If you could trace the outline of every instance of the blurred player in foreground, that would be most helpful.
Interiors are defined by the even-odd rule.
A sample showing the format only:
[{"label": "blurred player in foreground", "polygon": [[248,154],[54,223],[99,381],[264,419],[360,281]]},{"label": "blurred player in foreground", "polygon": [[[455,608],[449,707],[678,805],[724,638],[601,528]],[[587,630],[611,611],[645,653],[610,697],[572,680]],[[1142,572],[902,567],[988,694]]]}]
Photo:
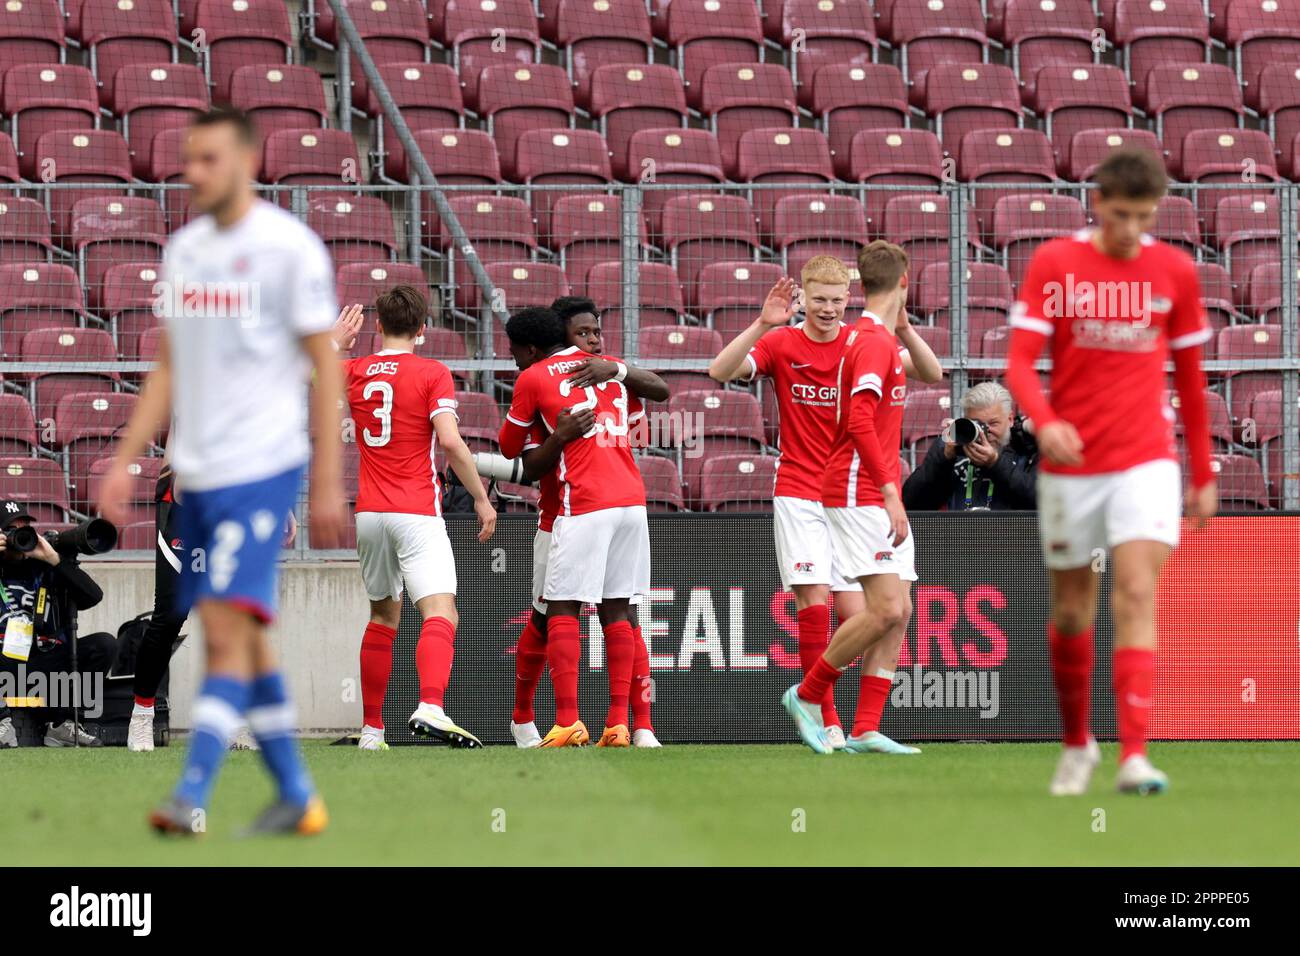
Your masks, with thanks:
[{"label": "blurred player in foreground", "polygon": [[[1196,266],[1186,254],[1148,236],[1168,183],[1161,158],[1149,151],[1117,150],[1096,170],[1092,206],[1098,227],[1040,245],[1029,264],[1011,320],[1012,332],[1006,381],[1025,414],[1035,422],[1042,459],[1038,490],[1041,543],[1051,582],[1052,610],[1048,640],[1063,727],[1064,747],[1049,791],[1056,796],[1084,794],[1101,755],[1088,727],[1096,605],[1100,578],[1093,561],[1109,547],[1113,574],[1112,606],[1114,622],[1113,680],[1120,747],[1119,791],[1146,794],[1164,791],[1168,778],[1149,763],[1145,749],[1151,707],[1155,644],[1155,593],[1160,571],[1179,539],[1181,479],[1172,425],[1175,413],[1165,404],[1165,361],[1172,355],[1191,471],[1185,511],[1202,526],[1218,509],[1199,347],[1212,335],[1204,315]],[[1049,341],[1052,361],[1050,404],[1043,393],[1034,364]]]},{"label": "blurred player in foreground", "polygon": [[[723,349],[710,365],[710,376],[720,382],[768,377],[777,395],[780,425],[780,459],[773,500],[777,561],[783,587],[794,592],[797,609],[799,659],[805,676],[828,647],[830,616],[828,598],[833,594],[837,614],[842,622],[864,610],[863,590],[858,581],[843,575],[836,564],[829,527],[822,501],[822,478],[836,433],[837,378],[851,328],[843,322],[850,291],[850,273],[843,263],[833,256],[816,256],[807,262],[801,272],[802,291],[787,277],[772,288],[758,318]],[[879,725],[892,683],[903,634],[871,647],[861,665],[860,701],[848,743],[835,706],[833,685],[827,685],[820,716],[832,749],[907,754],[920,752],[879,733]],[[906,374],[931,384],[942,380],[942,367],[930,348],[912,328],[903,315],[896,329]],[[805,321],[790,324],[802,303]]]},{"label": "blurred player in foreground", "polygon": [[[822,722],[821,705],[841,674],[861,653],[867,662],[878,645],[893,646],[889,661],[894,662],[912,613],[911,582],[915,581],[914,544],[901,499],[899,446],[906,389],[905,360],[896,330],[904,325],[909,259],[903,248],[878,240],[861,249],[857,266],[866,300],[865,312],[847,336],[838,370],[835,433],[822,473],[821,493],[838,573],[859,583],[864,596],[864,609],[844,620],[800,684],[788,689],[782,700],[805,743],[819,754],[834,752]],[[869,752],[871,740],[849,736],[845,752]],[[858,712],[878,706],[864,685]]]},{"label": "blurred player in foreground", "polygon": [[344,522],[339,442],[322,440],[310,456],[307,423],[309,375],[316,374],[309,407],[317,435],[334,435],[339,427],[341,371],[329,337],[336,313],[331,259],[319,238],[288,212],[253,195],[258,139],[249,118],[236,111],[218,108],[195,119],[183,148],[184,174],[197,218],[173,235],[165,254],[158,306],[166,325],[166,343],[145,385],[101,492],[100,508],[111,521],[124,518],[131,482],[127,469],[159,431],[174,401],[180,428],[171,449],[176,486],[185,503],[179,535],[198,555],[184,564],[176,603],[179,615],[197,604],[207,652],[207,673],[193,708],[194,728],[181,779],[173,795],[150,815],[151,826],[162,832],[191,834],[204,829],[206,808],[231,733],[245,715],[278,788],[278,799],[253,823],[250,833],[319,833],[328,816],[304,766],[294,734],[296,719],[265,631],[275,616],[282,530],[311,456],[310,531],[314,547],[337,547]]},{"label": "blurred player in foreground", "polygon": [[[407,724],[414,735],[440,739],[457,748],[481,747],[478,737],[457,725],[442,709],[452,666],[457,623],[455,561],[442,513],[441,488],[433,463],[438,446],[473,499],[480,525],[479,542],[486,542],[495,531],[496,515],[457,426],[455,387],[449,370],[440,362],[413,354],[416,340],[427,322],[428,306],[423,293],[411,286],[398,286],[379,296],[376,303],[382,347],[377,353],[344,361],[345,387],[361,455],[356,514],[358,558],[372,613],[361,643],[360,666],[364,723],[358,746],[365,751],[386,749],[382,711],[392,665],[392,646],[400,620],[403,585],[423,620],[415,657],[421,701]],[[334,332],[339,350],[351,349],[364,322],[362,305],[345,306]]]},{"label": "blurred player in foreground", "polygon": [[640,401],[626,390],[626,366],[610,381],[576,387],[571,377],[594,356],[566,343],[564,324],[550,308],[523,309],[507,322],[511,353],[522,370],[498,441],[503,455],[512,459],[522,454],[537,420],[549,433],[557,429],[560,412],[592,409],[595,420],[590,430],[561,449],[558,462],[559,504],[552,531],[542,596],[547,603],[547,651],[556,701],[556,722],[539,747],[583,746],[591,738],[578,713],[577,693],[580,646],[579,616],[583,603],[601,605],[611,703],[599,746],[629,747],[628,700],[635,655],[628,599],[650,589],[650,553],[644,484],[629,445],[630,424],[644,414]]},{"label": "blurred player in foreground", "polygon": [[[552,528],[559,505],[558,463],[564,446],[591,430],[595,422],[593,409],[585,408],[575,412],[561,411],[554,431],[548,435],[540,423],[534,423],[522,457],[525,479],[540,482],[539,523],[534,542],[533,611],[517,643],[515,704],[511,722],[511,733],[520,748],[537,747],[542,739],[536,727],[533,706],[537,684],[546,661],[546,602],[542,600]],[[670,391],[659,375],[605,358],[599,313],[592,299],[562,296],[550,305],[565,326],[566,344],[593,355],[578,366],[570,378],[573,388],[597,387],[622,375],[628,392],[641,398],[664,402]],[[635,608],[642,596],[632,596],[629,620],[634,636],[634,663],[630,699],[633,721],[632,744],[638,747],[660,747],[651,719],[651,682],[648,653]]]}]

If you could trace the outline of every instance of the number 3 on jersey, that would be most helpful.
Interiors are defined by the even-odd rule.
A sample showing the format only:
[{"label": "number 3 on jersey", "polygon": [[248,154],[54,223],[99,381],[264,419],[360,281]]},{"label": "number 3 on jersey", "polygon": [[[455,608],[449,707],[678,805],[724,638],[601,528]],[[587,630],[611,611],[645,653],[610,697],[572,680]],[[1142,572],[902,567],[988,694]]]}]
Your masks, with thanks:
[{"label": "number 3 on jersey", "polygon": [[[594,388],[589,386],[581,389],[587,399],[571,408],[571,413],[586,408],[591,408],[596,416],[594,427],[581,437],[589,438],[603,431],[615,438],[627,436],[629,429],[629,409],[628,396],[625,386],[620,382],[601,382]],[[561,397],[566,398],[575,391],[567,378],[560,382],[559,388]],[[607,388],[611,383],[618,393],[612,397],[608,397]],[[600,413],[603,409],[607,414],[603,420]],[[609,398],[602,404],[601,399]],[[602,395],[597,395],[597,388]]]},{"label": "number 3 on jersey", "polygon": [[381,404],[372,413],[380,422],[381,429],[378,435],[372,434],[369,428],[363,429],[363,438],[369,447],[380,447],[388,444],[392,435],[393,388],[391,383],[386,381],[371,381],[364,386],[363,396],[367,401],[377,394],[381,396]]}]

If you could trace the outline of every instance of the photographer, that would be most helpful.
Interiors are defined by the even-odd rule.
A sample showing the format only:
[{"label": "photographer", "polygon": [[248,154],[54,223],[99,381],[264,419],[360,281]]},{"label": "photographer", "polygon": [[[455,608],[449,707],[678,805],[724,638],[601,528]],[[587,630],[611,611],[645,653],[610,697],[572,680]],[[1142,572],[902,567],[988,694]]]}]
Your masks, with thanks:
[{"label": "photographer", "polygon": [[1020,418],[1012,417],[1012,395],[997,382],[982,382],[966,392],[961,401],[964,419],[952,422],[942,441],[933,442],[921,464],[903,485],[903,502],[907,510],[937,510],[944,507],[952,511],[985,510],[1033,510],[1036,506],[1037,443]]},{"label": "photographer", "polygon": [[[22,529],[33,527],[33,519],[20,502],[8,501],[0,503],[0,619],[5,638],[4,653],[0,658],[0,668],[18,675],[22,671],[57,675],[72,674],[72,628],[75,612],[96,606],[104,597],[101,589],[78,564],[74,553],[61,553],[42,534],[24,535]],[[107,675],[117,654],[116,638],[106,633],[95,633],[78,638],[77,659],[79,674]],[[100,746],[102,742],[77,726],[65,701],[50,701],[54,716],[66,716],[62,723],[48,725],[43,744],[50,747]],[[16,733],[6,707],[0,699],[0,747],[18,747]],[[20,550],[23,537],[30,537],[31,551]]]}]

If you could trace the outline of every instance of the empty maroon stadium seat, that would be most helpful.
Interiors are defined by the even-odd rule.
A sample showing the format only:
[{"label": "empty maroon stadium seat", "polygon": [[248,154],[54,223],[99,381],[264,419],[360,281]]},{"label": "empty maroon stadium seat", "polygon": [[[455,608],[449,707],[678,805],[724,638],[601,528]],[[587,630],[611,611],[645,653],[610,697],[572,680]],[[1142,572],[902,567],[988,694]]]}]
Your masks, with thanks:
[{"label": "empty maroon stadium seat", "polygon": [[[562,269],[555,264],[526,261],[489,263],[486,267],[488,277],[507,312],[535,306],[549,307],[555,299],[569,294],[569,285]],[[504,357],[509,355],[509,342],[503,325],[498,324],[494,329],[496,355]]]},{"label": "empty maroon stadium seat", "polygon": [[1211,463],[1217,481],[1219,498],[1225,509],[1257,508],[1268,509],[1268,495],[1262,471],[1256,460],[1247,455],[1213,455]]},{"label": "empty maroon stadium seat", "polygon": [[652,512],[672,512],[684,510],[685,505],[681,480],[676,464],[671,459],[657,455],[643,455],[636,457],[645,487],[648,510]]},{"label": "empty maroon stadium seat", "polygon": [[[1277,181],[1279,177],[1274,161],[1274,146],[1267,134],[1259,130],[1241,129],[1220,129],[1216,130],[1196,130],[1187,134],[1183,143],[1183,179],[1200,184],[1214,183],[1231,184],[1240,188],[1232,190],[1234,196],[1251,190],[1242,183],[1267,183]],[[1196,191],[1198,212],[1205,224],[1206,233],[1215,232],[1214,214],[1218,199],[1227,194],[1224,190],[1202,189]],[[1266,185],[1255,192],[1266,194],[1273,192]]]},{"label": "empty maroon stadium seat", "polygon": [[535,14],[530,0],[496,0],[491,4],[478,0],[446,0],[443,16],[442,41],[452,52],[452,65],[462,80],[465,105],[481,113],[480,91],[485,69],[497,68],[495,83],[503,82],[501,71],[525,67],[540,59],[540,42]]},{"label": "empty maroon stadium seat", "polygon": [[[58,183],[108,184],[130,182],[132,174],[128,147],[121,134],[106,130],[54,130],[43,133],[36,143],[37,168],[49,170],[51,176],[47,181]],[[87,189],[62,189],[50,191],[49,201],[55,241],[63,244],[70,234],[72,207],[81,199],[95,195],[124,196],[123,190]]]},{"label": "empty maroon stadium seat", "polygon": [[[127,464],[127,473],[131,479],[128,501],[128,513],[132,516],[125,525],[120,526],[116,550],[141,549],[152,548],[156,539],[155,506],[157,480],[165,460],[159,457],[140,457]],[[87,500],[94,503],[98,500],[100,487],[105,476],[113,467],[115,460],[109,456],[92,461],[87,477]]]},{"label": "empty maroon stadium seat", "polygon": [[[1217,336],[1217,358],[1228,361],[1277,360],[1282,357],[1282,331],[1279,325],[1248,324],[1227,327],[1220,330]],[[1242,370],[1224,373],[1230,410],[1235,418],[1242,419],[1248,416],[1255,396],[1260,393],[1281,387],[1281,373],[1269,371]]]},{"label": "empty maroon stadium seat", "polygon": [[[604,188],[612,179],[608,153],[603,138],[596,131],[572,129],[530,129],[521,134],[517,144],[518,159],[514,173],[518,180],[529,185],[586,185],[597,191]],[[551,235],[551,208],[565,194],[550,190],[537,190],[530,193],[538,234],[544,238]]]},{"label": "empty maroon stadium seat", "polygon": [[7,133],[0,133],[0,182],[16,183],[20,180],[20,176],[16,151],[11,138]]},{"label": "empty maroon stadium seat", "polygon": [[1159,65],[1203,63],[1207,59],[1209,42],[1209,27],[1200,0],[1118,0],[1115,9],[1114,41],[1121,48],[1125,71],[1137,90],[1139,103],[1144,102],[1143,96],[1150,70]]},{"label": "empty maroon stadium seat", "polygon": [[720,147],[715,135],[707,130],[680,128],[641,129],[632,135],[627,150],[628,179],[646,178],[659,185],[691,186],[695,188],[647,190],[642,193],[642,207],[651,235],[656,237],[661,234],[663,206],[677,193],[712,191],[711,187],[726,180],[722,168]]},{"label": "empty maroon stadium seat", "polygon": [[675,60],[684,82],[688,101],[695,107],[702,103],[702,78],[709,67],[724,64],[756,63],[760,58],[763,41],[761,25],[756,6],[751,0],[673,0],[668,9],[666,20],[667,42],[674,50]]},{"label": "empty maroon stadium seat", "polygon": [[765,238],[772,235],[776,205],[783,199],[793,195],[806,195],[817,190],[819,184],[829,183],[835,178],[829,149],[824,134],[814,129],[771,128],[746,131],[742,134],[737,149],[737,179],[743,182],[760,184],[788,184],[790,189],[754,189],[752,195],[761,236]]},{"label": "empty maroon stadium seat", "polygon": [[56,64],[61,63],[64,45],[64,18],[57,0],[25,0],[20,3],[7,3],[0,10],[0,77],[12,67],[23,64]]},{"label": "empty maroon stadium seat", "polygon": [[597,68],[605,64],[634,65],[651,62],[653,41],[649,16],[643,0],[604,0],[594,3],[590,0],[559,0],[555,19],[557,44],[563,51],[575,88],[575,100],[584,108],[591,103],[591,76]]},{"label": "empty maroon stadium seat", "polygon": [[86,288],[88,304],[97,309],[102,301],[102,282],[107,269],[116,263],[161,260],[167,234],[163,210],[156,200],[137,196],[92,196],[78,201],[72,209],[71,219],[72,247],[77,257],[79,273]]},{"label": "empty maroon stadium seat", "polygon": [[[428,21],[424,3],[420,0],[387,0],[383,3],[376,3],[369,0],[343,0],[368,51],[376,63],[422,61],[428,58]],[[359,107],[367,102],[370,94],[368,81],[353,51],[350,57],[351,102]],[[502,8],[506,6],[505,0],[500,0]],[[317,9],[327,4],[317,3]]]},{"label": "empty maroon stadium seat", "polygon": [[459,431],[473,452],[497,452],[497,436],[500,430],[503,418],[500,407],[492,397],[484,393],[471,391],[457,391],[455,397],[458,403],[457,414]]},{"label": "empty maroon stadium seat", "polygon": [[675,445],[691,442],[697,453],[683,455],[679,460],[688,500],[696,497],[700,475],[705,462],[722,454],[753,454],[762,450],[765,440],[761,408],[757,399],[747,391],[727,389],[702,389],[676,392],[668,399],[668,420],[684,423],[684,433],[667,436]]},{"label": "empty maroon stadium seat", "polygon": [[116,95],[116,79],[124,66],[158,65],[166,66],[172,63],[177,45],[177,28],[169,0],[133,0],[129,4],[116,0],[80,0],[80,37],[82,46],[89,51],[89,60],[99,84],[100,102],[106,107],[111,105]]},{"label": "empty maroon stadium seat", "polygon": [[700,273],[698,284],[699,292],[698,311],[708,326],[718,332],[724,342],[729,342],[744,329],[750,326],[759,313],[770,290],[786,273],[781,267],[771,263],[739,262],[717,262],[708,264]]},{"label": "empty maroon stadium seat", "polygon": [[67,519],[67,510],[71,507],[64,468],[59,462],[43,458],[11,458],[0,459],[0,475],[4,476],[6,497],[22,503],[37,524],[43,525],[64,523]]},{"label": "empty maroon stadium seat", "polygon": [[62,450],[72,489],[72,499],[85,501],[85,483],[92,461],[109,453],[124,433],[137,399],[135,395],[124,393],[76,392],[64,395],[59,399],[54,415],[55,445]]},{"label": "empty maroon stadium seat", "polygon": [[[355,140],[350,133],[335,129],[280,129],[269,134],[264,144],[261,182],[284,186],[355,185],[360,177],[360,161]],[[287,208],[292,198],[291,190],[285,189],[276,193],[276,199]]]},{"label": "empty maroon stadium seat", "polygon": [[[1276,144],[1285,152],[1300,131],[1300,63],[1274,63],[1263,68],[1254,91],[1254,106],[1267,119],[1267,131]],[[1295,167],[1284,164],[1281,171],[1290,176],[1294,174]]]},{"label": "empty maroon stadium seat", "polygon": [[[187,126],[175,126],[158,130],[153,136],[148,151],[149,181],[178,186],[182,183],[184,170],[183,146],[189,134]],[[188,188],[171,188],[163,191],[162,202],[170,231],[175,231],[188,221],[189,213]]]},{"label": "empty maroon stadium seat", "polygon": [[[973,331],[978,326],[980,335],[989,328],[1005,323],[1014,298],[1010,278],[1005,268],[994,263],[982,262],[969,262],[966,267],[964,281],[966,289],[967,323]],[[934,262],[915,272],[909,297],[909,309],[935,326],[950,327],[951,288],[949,266],[947,262]]]},{"label": "empty maroon stadium seat", "polygon": [[[912,270],[919,274],[928,264],[935,262],[947,262],[949,257],[950,215],[949,198],[943,195],[913,194],[895,194],[885,202],[881,235],[890,241],[900,245],[909,253]],[[975,241],[978,234],[973,207],[970,211],[971,242]]]},{"label": "empty maroon stadium seat", "polygon": [[796,86],[808,85],[819,67],[832,64],[851,66],[871,65],[875,59],[878,45],[872,8],[868,0],[783,0],[780,15],[780,41],[786,50],[797,50],[791,58],[791,70]]},{"label": "empty maroon stadium seat", "polygon": [[[789,272],[795,274],[791,264],[797,261],[803,262],[815,255],[832,255],[846,262],[854,262],[859,249],[867,242],[867,225],[863,205],[853,197],[839,195],[805,194],[783,197],[776,203],[771,233],[772,245],[780,252]],[[705,279],[700,277],[701,295]]]},{"label": "empty maroon stadium seat", "polygon": [[727,63],[711,66],[705,70],[700,85],[699,103],[701,112],[709,119],[711,128],[718,138],[722,154],[724,170],[734,178],[738,172],[738,147],[741,136],[748,130],[794,126],[797,118],[797,106],[790,74],[781,66],[774,64]]},{"label": "empty maroon stadium seat", "polygon": [[1147,130],[1105,128],[1101,129],[1080,130],[1072,136],[1069,151],[1069,168],[1066,173],[1067,178],[1081,182],[1089,180],[1096,169],[1111,151],[1120,148],[1143,148],[1161,154],[1160,144],[1155,134]]},{"label": "empty maroon stadium seat", "polygon": [[155,136],[167,129],[185,129],[195,116],[209,108],[209,96],[207,80],[199,68],[186,64],[123,64],[117,71],[113,94],[113,111],[120,119],[122,133],[127,140],[134,174],[140,178],[150,178],[152,149]]},{"label": "empty maroon stadium seat", "polygon": [[[461,333],[449,328],[430,326],[425,326],[415,340],[415,354],[449,363],[465,360],[469,357],[464,337]],[[466,380],[470,374],[464,370],[451,369],[451,375],[458,381]]]},{"label": "empty maroon stadium seat", "polygon": [[1086,213],[1080,201],[1072,196],[1045,194],[1005,196],[995,204],[991,244],[1002,253],[1003,261],[1014,283],[1018,284],[1034,248],[1046,239],[1072,234],[1086,225]]},{"label": "empty maroon stadium seat", "polygon": [[488,131],[496,142],[503,172],[507,178],[517,179],[517,141],[525,131],[533,129],[566,129],[571,126],[574,107],[570,83],[563,69],[557,66],[542,64],[521,65],[502,64],[489,67],[483,71],[479,100],[479,112],[488,119]]},{"label": "empty maroon stadium seat", "polygon": [[[973,183],[1044,184],[1055,180],[1055,163],[1051,143],[1043,132],[1032,129],[986,129],[969,132],[963,137],[958,155],[957,176],[963,181]],[[974,191],[975,207],[980,227],[987,235],[992,225],[992,211],[1001,196],[1023,194],[1026,190],[982,188]]]},{"label": "empty maroon stadium seat", "polygon": [[[502,261],[525,261],[533,258],[537,247],[533,227],[531,210],[523,200],[512,197],[471,196],[451,198],[450,204],[481,262],[485,264]],[[455,285],[456,304],[463,309],[479,302],[479,291],[467,264],[461,261],[452,243],[445,221],[441,226],[439,242],[451,260],[451,278]]]},{"label": "empty maroon stadium seat", "polygon": [[777,467],[776,456],[725,454],[715,456],[705,461],[699,475],[699,484],[694,496],[703,510],[714,512],[770,511]]},{"label": "empty maroon stadium seat", "polygon": [[[488,134],[477,130],[426,129],[413,132],[413,138],[440,185],[481,186],[484,193],[490,193],[501,180],[501,170],[496,144]],[[441,226],[431,192],[421,194],[422,236],[435,237],[440,234]],[[477,194],[478,190],[462,190],[448,192],[449,199]],[[406,180],[410,180],[417,171],[411,157],[407,156]]]},{"label": "empty maroon stadium seat", "polygon": [[923,458],[925,449],[928,445],[927,439],[933,439],[942,435],[947,424],[953,418],[949,388],[909,388],[905,396],[901,438],[903,447],[908,449],[914,465]]},{"label": "empty maroon stadium seat", "polygon": [[[145,332],[159,325],[160,321],[152,309],[158,296],[154,290],[161,273],[158,263],[138,263],[124,262],[110,266],[104,274],[101,310],[109,319],[117,341],[118,353],[125,361],[142,361],[140,340]],[[134,381],[144,377],[139,373],[124,373],[124,377]]]},{"label": "empty maroon stadium seat", "polygon": [[934,66],[925,101],[926,112],[935,118],[937,136],[947,151],[954,152],[964,135],[974,130],[994,128],[1015,128],[1019,123],[1021,104],[1015,74],[1008,68],[994,64],[945,63]]},{"label": "empty maroon stadium seat", "polygon": [[[1207,388],[1204,393],[1209,420],[1209,428],[1211,437],[1219,448],[1226,448],[1232,444],[1233,430],[1231,418],[1227,405],[1222,396]],[[1176,390],[1170,389],[1165,392],[1165,401],[1176,414],[1174,426],[1175,436],[1181,441],[1185,433],[1185,425],[1181,411],[1181,398]]]},{"label": "empty maroon stadium seat", "polygon": [[427,288],[427,281],[419,267],[410,263],[395,262],[365,263],[350,263],[339,267],[336,277],[336,287],[337,301],[342,305],[360,304],[365,308],[367,324],[374,328],[370,324],[376,315],[374,303],[377,297],[399,284],[412,285],[424,292]]},{"label": "empty maroon stadium seat", "polygon": [[51,130],[94,129],[98,115],[99,106],[94,77],[88,69],[80,66],[45,63],[13,66],[4,73],[3,111],[11,116],[11,128],[18,153],[23,177],[34,180],[38,178],[35,147],[40,136]]},{"label": "empty maroon stadium seat", "polygon": [[[231,78],[238,67],[249,64],[288,64],[293,37],[286,6],[278,0],[199,0],[193,26],[202,30],[205,42],[203,57],[205,68],[214,87],[214,97],[220,101],[229,99]],[[369,5],[354,2],[349,6],[361,29],[360,9],[369,9]],[[392,5],[415,3],[415,0],[387,0]],[[354,64],[353,78],[361,72]],[[186,35],[190,36],[192,27],[186,26]]]},{"label": "empty maroon stadium seat", "polygon": [[308,129],[327,126],[327,106],[322,76],[311,67],[280,64],[268,65],[249,64],[236,69],[231,77],[230,104],[246,112],[254,120],[263,141],[275,130]]},{"label": "empty maroon stadium seat", "polygon": [[46,371],[23,373],[21,378],[30,384],[34,414],[39,419],[53,418],[59,401],[65,394],[94,392],[111,393],[118,380],[117,372],[69,372],[58,369],[59,363],[78,362],[116,362],[116,347],[110,334],[100,329],[65,328],[61,329],[39,329],[28,332],[22,337],[19,352],[21,362],[48,363],[53,366]]},{"label": "empty maroon stadium seat", "polygon": [[1069,177],[1071,169],[1070,148],[1074,135],[1083,130],[1096,130],[1111,127],[1126,128],[1132,114],[1132,105],[1127,78],[1118,67],[1100,64],[1056,64],[1042,67],[1038,72],[1032,106],[1045,120],[1047,133],[1052,141],[1060,174]]},{"label": "empty maroon stadium seat", "polygon": [[628,149],[634,135],[640,131],[684,126],[688,110],[681,78],[673,67],[651,64],[622,66],[605,64],[599,67],[591,75],[591,114],[598,122],[598,129],[605,138],[611,155],[613,171],[622,180],[636,179],[642,173],[638,166],[629,166]]},{"label": "empty maroon stadium seat", "polygon": [[[638,278],[637,297],[640,325],[645,328],[676,324],[685,309],[681,287],[677,275],[670,266],[663,263],[640,262],[636,264]],[[623,262],[611,261],[594,265],[588,270],[585,287],[575,287],[575,291],[592,299],[601,313],[602,334],[605,340],[605,351],[610,354],[621,354],[623,347],[622,339],[624,291]]]},{"label": "empty maroon stadium seat", "polygon": [[712,359],[723,348],[723,342],[716,331],[699,326],[652,326],[641,331],[640,355],[649,367],[656,368],[655,360],[696,359]]},{"label": "empty maroon stadium seat", "polygon": [[[849,154],[850,179],[866,185],[915,185],[918,191],[937,190],[943,179],[943,154],[937,137],[925,129],[877,129],[860,131],[852,137]],[[864,202],[873,236],[881,235],[884,208],[890,199],[902,194],[897,190],[868,190]]]},{"label": "empty maroon stadium seat", "polygon": [[[397,108],[413,132],[432,129],[454,129],[460,126],[464,109],[459,77],[447,64],[406,61],[375,64]],[[399,137],[389,129],[381,106],[372,90],[365,106],[366,113],[371,117],[371,151],[377,158],[378,170],[382,176],[402,182],[406,182],[406,153]]]},{"label": "empty maroon stadium seat", "polygon": [[1227,8],[1224,34],[1227,45],[1233,49],[1237,75],[1245,88],[1247,101],[1258,104],[1254,91],[1259,84],[1261,74],[1270,64],[1283,63],[1295,66],[1300,60],[1300,15],[1288,4],[1282,4],[1272,0],[1234,0]]},{"label": "empty maroon stadium seat", "polygon": [[905,127],[909,112],[906,92],[901,73],[896,67],[884,64],[829,64],[819,68],[809,81],[799,87],[800,104],[817,115],[819,128],[827,134],[838,175],[845,179],[854,180],[849,163],[850,143],[857,131]]},{"label": "empty maroon stadium seat", "polygon": [[39,436],[32,408],[25,396],[9,393],[0,393],[0,455],[8,457],[34,454],[35,449],[39,442]]},{"label": "empty maroon stadium seat", "polygon": [[978,0],[944,0],[923,5],[910,3],[895,11],[890,32],[892,42],[901,49],[906,62],[905,78],[911,85],[911,101],[920,106],[927,100],[927,71],[939,64],[963,63],[977,65],[986,58],[988,39],[985,33],[985,21]]},{"label": "empty maroon stadium seat", "polygon": [[1186,134],[1199,129],[1232,128],[1241,125],[1243,110],[1241,87],[1231,69],[1219,64],[1202,63],[1191,65],[1159,65],[1152,67],[1147,76],[1147,111],[1156,117],[1156,130],[1166,153],[1170,170],[1176,177],[1182,174],[1182,145]]},{"label": "empty maroon stadium seat", "polygon": [[618,195],[563,195],[552,206],[547,246],[558,254],[560,264],[571,285],[578,289],[585,286],[588,270],[598,263],[620,258],[622,251],[622,197]]},{"label": "empty maroon stadium seat", "polygon": [[10,194],[0,197],[0,263],[22,263],[48,260],[53,252],[51,240],[50,222],[44,206],[34,200]]},{"label": "empty maroon stadium seat", "polygon": [[351,262],[373,263],[387,259],[397,259],[397,242],[392,213],[387,204],[378,196],[355,196],[331,192],[308,195],[307,224],[319,235],[329,250],[336,267]]},{"label": "empty maroon stadium seat", "polygon": [[1228,194],[1217,201],[1215,217],[1216,234],[1206,238],[1217,243],[1234,286],[1235,300],[1239,303],[1245,300],[1246,281],[1254,267],[1262,263],[1279,260],[1281,254],[1279,205],[1277,197],[1272,195],[1246,194],[1236,195]]},{"label": "empty maroon stadium seat", "polygon": [[1233,300],[1233,293],[1231,280],[1225,268],[1217,263],[1197,262],[1197,268],[1202,296],[1202,301],[1211,327],[1217,330],[1235,322],[1237,318],[1237,312]]},{"label": "empty maroon stadium seat", "polygon": [[1092,65],[1094,33],[1097,27],[1097,20],[1089,0],[1005,0],[1000,38],[1012,50],[1012,62],[1022,87],[1025,103],[1032,103],[1035,95],[1038,71],[1044,67],[1065,64]]},{"label": "empty maroon stadium seat", "polygon": [[1200,238],[1195,207],[1190,200],[1180,196],[1166,195],[1160,201],[1157,212],[1157,219],[1151,233],[1156,238],[1174,245],[1178,246],[1194,256],[1200,244]]},{"label": "empty maroon stadium seat", "polygon": [[85,314],[81,282],[72,268],[66,265],[34,262],[30,263],[0,265],[0,354],[11,357],[17,355],[22,336],[30,330],[53,327],[74,327]]},{"label": "empty maroon stadium seat", "polygon": [[756,258],[759,244],[752,207],[747,201],[736,195],[689,195],[672,197],[664,206],[662,241],[687,291],[688,305],[697,301],[696,279],[701,269],[710,262]]}]

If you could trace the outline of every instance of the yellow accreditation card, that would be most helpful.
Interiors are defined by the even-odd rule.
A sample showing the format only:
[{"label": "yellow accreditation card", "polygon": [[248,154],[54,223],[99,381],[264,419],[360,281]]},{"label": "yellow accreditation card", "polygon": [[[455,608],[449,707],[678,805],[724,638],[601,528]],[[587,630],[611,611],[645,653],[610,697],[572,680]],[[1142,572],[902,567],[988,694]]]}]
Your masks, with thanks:
[{"label": "yellow accreditation card", "polygon": [[14,614],[9,617],[6,625],[2,656],[24,662],[28,660],[33,640],[33,621],[22,615]]}]

